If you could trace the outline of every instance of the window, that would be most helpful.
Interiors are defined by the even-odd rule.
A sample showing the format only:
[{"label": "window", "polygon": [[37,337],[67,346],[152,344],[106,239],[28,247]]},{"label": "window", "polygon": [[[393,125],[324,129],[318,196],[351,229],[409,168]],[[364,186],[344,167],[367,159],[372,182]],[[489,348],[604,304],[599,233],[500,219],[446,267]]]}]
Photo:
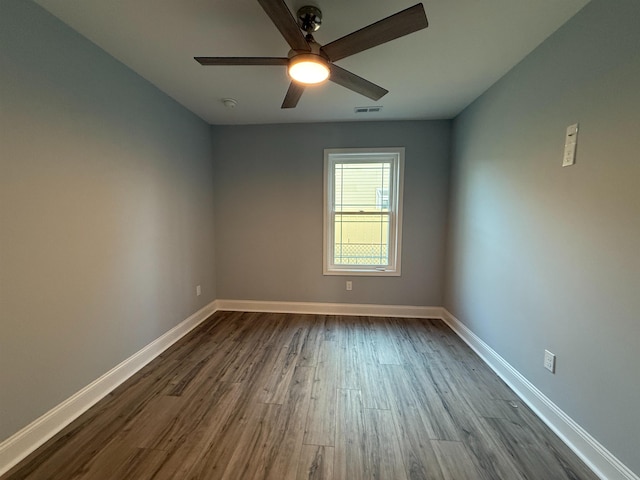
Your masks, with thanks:
[{"label": "window", "polygon": [[404,148],[385,148],[381,149],[325,149],[324,251],[324,275],[354,275],[399,276],[402,217],[402,199]]}]

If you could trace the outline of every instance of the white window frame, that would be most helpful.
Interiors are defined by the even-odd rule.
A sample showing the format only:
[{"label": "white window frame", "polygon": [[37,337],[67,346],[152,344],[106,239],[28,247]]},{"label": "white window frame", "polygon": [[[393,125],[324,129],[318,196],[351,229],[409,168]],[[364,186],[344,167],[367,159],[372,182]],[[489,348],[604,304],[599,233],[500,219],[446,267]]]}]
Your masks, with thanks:
[{"label": "white window frame", "polygon": [[[387,148],[368,148],[324,149],[324,185],[323,218],[323,275],[401,276],[402,214],[403,194],[404,158],[405,151],[404,147],[391,147]],[[335,212],[333,208],[335,169],[335,165],[340,162],[361,163],[377,162],[385,160],[391,161],[391,175],[389,189],[389,243],[388,247],[389,263],[387,267],[371,265],[335,265],[334,260],[334,222]]]}]

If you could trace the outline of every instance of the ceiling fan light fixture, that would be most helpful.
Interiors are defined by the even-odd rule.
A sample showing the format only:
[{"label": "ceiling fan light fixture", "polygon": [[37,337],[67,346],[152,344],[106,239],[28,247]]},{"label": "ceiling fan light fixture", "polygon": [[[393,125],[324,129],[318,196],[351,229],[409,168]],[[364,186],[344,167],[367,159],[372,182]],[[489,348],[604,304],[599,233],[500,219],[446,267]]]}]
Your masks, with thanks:
[{"label": "ceiling fan light fixture", "polygon": [[319,84],[327,80],[330,72],[328,63],[324,58],[319,55],[311,53],[312,54],[300,54],[290,59],[288,69],[289,76],[294,80],[305,85],[312,85]]}]

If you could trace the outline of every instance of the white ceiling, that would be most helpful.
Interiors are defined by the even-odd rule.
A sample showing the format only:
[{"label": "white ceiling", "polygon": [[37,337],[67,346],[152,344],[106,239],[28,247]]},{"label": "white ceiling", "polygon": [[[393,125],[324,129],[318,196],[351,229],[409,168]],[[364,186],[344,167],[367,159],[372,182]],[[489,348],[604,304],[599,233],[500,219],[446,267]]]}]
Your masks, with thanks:
[{"label": "white ceiling", "polygon": [[[284,67],[264,66],[200,66],[193,56],[286,56],[289,48],[256,0],[35,0],[39,4],[209,123],[214,124],[285,123],[351,120],[446,119],[455,116],[585,5],[590,0],[425,0],[424,5],[430,25],[427,29],[336,62],[340,66],[389,90],[388,94],[376,102],[330,82],[307,90],[295,109],[280,109],[289,81]],[[318,5],[323,11],[323,25],[315,35],[317,42],[324,44],[415,4],[419,0],[286,0],[292,12],[304,4]],[[354,106],[383,105],[381,113],[354,114]],[[220,99],[232,97],[239,102],[235,109],[226,108]]]}]

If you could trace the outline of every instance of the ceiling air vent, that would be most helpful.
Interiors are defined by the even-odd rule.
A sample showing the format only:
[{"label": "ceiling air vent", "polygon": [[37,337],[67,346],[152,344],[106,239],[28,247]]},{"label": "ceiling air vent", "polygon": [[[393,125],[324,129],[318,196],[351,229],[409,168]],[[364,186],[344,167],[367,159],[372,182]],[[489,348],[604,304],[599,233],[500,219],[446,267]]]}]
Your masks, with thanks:
[{"label": "ceiling air vent", "polygon": [[357,114],[368,113],[376,113],[381,111],[382,107],[383,106],[371,106],[367,107],[355,107],[353,111]]}]

